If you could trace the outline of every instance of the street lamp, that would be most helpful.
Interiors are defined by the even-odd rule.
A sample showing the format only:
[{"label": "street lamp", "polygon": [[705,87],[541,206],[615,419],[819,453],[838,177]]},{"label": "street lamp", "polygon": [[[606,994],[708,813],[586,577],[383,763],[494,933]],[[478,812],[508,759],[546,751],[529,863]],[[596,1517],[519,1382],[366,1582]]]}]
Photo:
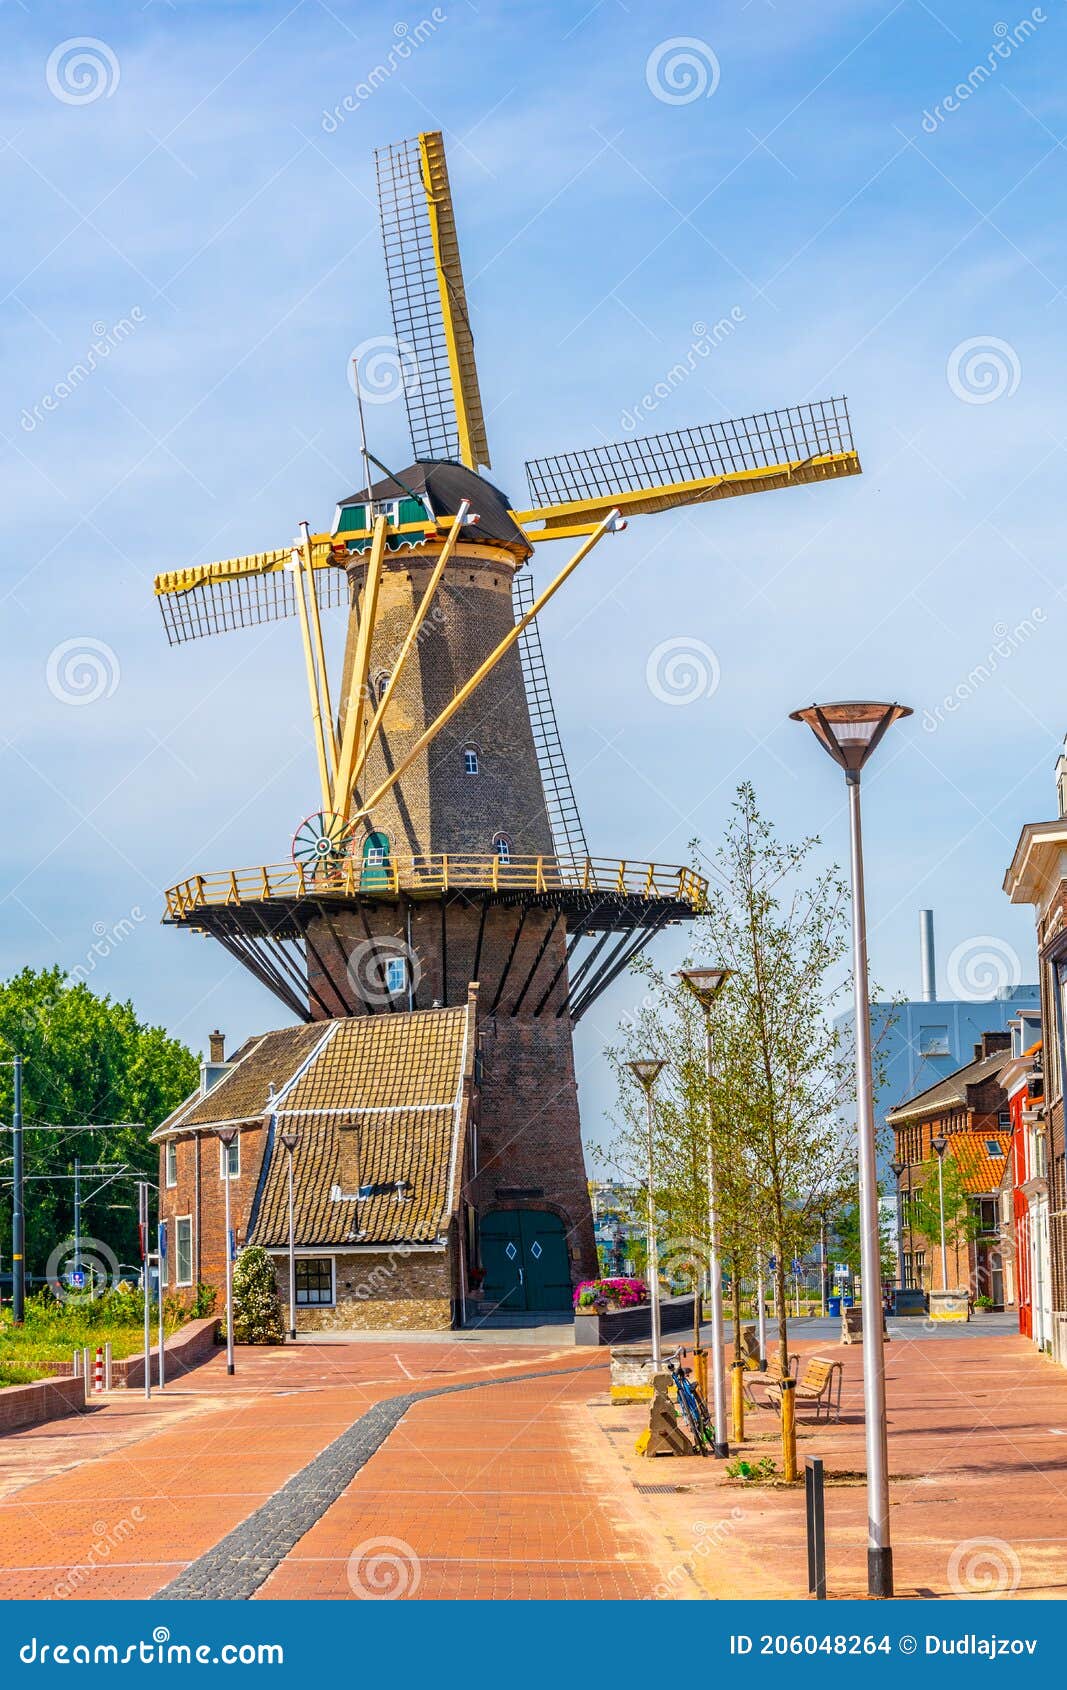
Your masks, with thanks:
[{"label": "street lamp", "polygon": [[281,1133],[280,1140],[287,1153],[288,1193],[288,1258],[289,1280],[289,1314],[290,1340],[296,1340],[296,1325],[295,1243],[294,1222],[294,1178],[293,1155],[300,1139],[299,1131],[288,1129]]},{"label": "street lamp", "polygon": [[896,1198],[897,1241],[896,1246],[898,1273],[901,1288],[905,1289],[904,1256],[904,1248],[903,1192],[900,1182],[908,1163],[896,1160],[889,1165],[894,1178]]},{"label": "street lamp", "polygon": [[712,1331],[713,1413],[715,1432],[714,1455],[725,1458],[729,1456],[729,1445],[725,1435],[726,1423],[726,1403],[722,1290],[722,1270],[720,1252],[715,1149],[712,1116],[714,1104],[714,1049],[712,1015],[714,1003],[730,978],[732,971],[724,968],[696,968],[679,971],[677,976],[703,1010],[705,1022],[706,1073],[708,1092],[707,1184],[708,1188],[709,1268]]},{"label": "street lamp", "polygon": [[877,1176],[860,801],[860,772],[892,723],[913,713],[897,703],[846,702],[811,706],[792,713],[791,719],[806,722],[829,755],[844,769],[849,802],[851,861],[853,976],[856,1052],[857,1121],[861,1239],[861,1293],[863,1309],[864,1402],[868,1488],[868,1592],[873,1597],[893,1596],[892,1548],[890,1543],[886,1405]]},{"label": "street lamp", "polygon": [[655,1212],[653,1129],[653,1087],[666,1061],[656,1059],[639,1059],[628,1062],[627,1065],[645,1092],[647,1116],[647,1246],[650,1307],[651,1355],[654,1369],[658,1369],[661,1363],[659,1288]]},{"label": "street lamp", "polygon": [[238,1128],[233,1126],[220,1126],[215,1128],[215,1133],[224,1151],[225,1228],[227,1373],[232,1376],[235,1372],[234,1357],[232,1274],[231,1215],[231,1180],[229,1151],[238,1136]]},{"label": "street lamp", "polygon": [[943,1174],[944,1158],[948,1141],[943,1135],[931,1139],[931,1146],[938,1158],[939,1214],[940,1248],[942,1280],[942,1290],[948,1290],[947,1265],[947,1250],[946,1245]]}]

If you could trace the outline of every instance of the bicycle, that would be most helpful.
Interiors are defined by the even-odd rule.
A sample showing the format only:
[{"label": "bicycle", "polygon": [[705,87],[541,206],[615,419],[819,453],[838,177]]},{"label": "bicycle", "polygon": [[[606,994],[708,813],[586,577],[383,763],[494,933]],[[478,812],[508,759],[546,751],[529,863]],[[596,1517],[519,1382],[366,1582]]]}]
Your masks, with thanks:
[{"label": "bicycle", "polygon": [[675,1385],[679,1404],[686,1418],[696,1450],[705,1457],[714,1446],[715,1430],[706,1404],[688,1369],[676,1358],[665,1363]]}]

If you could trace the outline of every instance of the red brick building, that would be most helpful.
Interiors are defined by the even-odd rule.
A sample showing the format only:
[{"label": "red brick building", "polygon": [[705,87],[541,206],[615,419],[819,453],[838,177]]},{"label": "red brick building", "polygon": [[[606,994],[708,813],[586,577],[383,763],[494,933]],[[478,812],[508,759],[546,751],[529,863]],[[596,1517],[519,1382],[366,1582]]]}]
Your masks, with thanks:
[{"label": "red brick building", "polygon": [[[274,1031],[248,1041],[230,1061],[215,1061],[204,1076],[210,1083],[171,1114],[154,1135],[161,1149],[161,1211],[168,1224],[168,1284],[191,1298],[198,1283],[220,1286],[225,1282],[225,1185],[230,1182],[231,1222],[237,1248],[259,1244],[273,1256],[283,1305],[288,1302],[288,1151],[282,1135],[296,1134],[293,1153],[297,1329],[355,1326],[446,1328],[461,1319],[469,1299],[473,1246],[467,1213],[478,1179],[477,1001],[473,992],[466,1007],[387,1017],[331,1020]],[[237,1128],[236,1141],[226,1148],[217,1129]]]},{"label": "red brick building", "polygon": [[1047,1226],[1049,1280],[1049,1342],[1053,1358],[1067,1367],[1067,1167],[1064,1130],[1065,1016],[1065,976],[1067,972],[1067,754],[1061,754],[1056,771],[1059,816],[1052,821],[1025,824],[1004,881],[1004,890],[1013,903],[1034,907],[1042,1000],[1042,1095],[1033,1099],[1034,1128],[1039,1128],[1030,1177],[1045,1183],[1046,1204],[1038,1207],[1036,1221]]},{"label": "red brick building", "polygon": [[[894,1130],[903,1286],[931,1290],[968,1288],[974,1298],[988,1298],[994,1307],[1004,1307],[1014,1290],[1010,1273],[1005,1273],[1005,1244],[1001,1211],[1001,1184],[1011,1156],[1011,1121],[1004,1074],[1013,1061],[1010,1033],[985,1033],[972,1061],[887,1113],[887,1123]],[[939,1235],[923,1230],[917,1201],[922,1192],[931,1204],[937,1204],[939,1172],[934,1140],[945,1139],[945,1159],[951,1159],[958,1177],[951,1182],[962,1187],[971,1214],[954,1239],[949,1215],[946,1219],[947,1285],[943,1273]]]}]

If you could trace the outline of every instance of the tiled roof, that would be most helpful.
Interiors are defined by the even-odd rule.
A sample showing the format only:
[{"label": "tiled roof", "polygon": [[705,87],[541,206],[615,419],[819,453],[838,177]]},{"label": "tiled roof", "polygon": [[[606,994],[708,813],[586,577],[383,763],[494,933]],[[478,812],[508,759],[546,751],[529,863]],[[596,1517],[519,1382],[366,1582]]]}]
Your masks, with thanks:
[{"label": "tiled roof", "polygon": [[1011,1050],[1001,1050],[965,1065],[912,1098],[906,1100],[887,1112],[886,1120],[891,1126],[907,1118],[924,1117],[949,1107],[961,1107],[965,1105],[967,1088],[995,1075],[1012,1061]]},{"label": "tiled roof", "polygon": [[[998,1131],[986,1133],[970,1132],[954,1132],[947,1135],[948,1150],[957,1160],[965,1189],[972,1195],[994,1194],[1000,1187],[1010,1150],[1011,1131]],[[999,1145],[1002,1155],[992,1155],[988,1147],[992,1144]]]},{"label": "tiled roof", "polygon": [[[294,1241],[298,1247],[377,1242],[432,1242],[443,1234],[454,1207],[449,1191],[453,1145],[461,1126],[452,1109],[435,1108],[362,1116],[358,1125],[345,1126],[337,1115],[284,1116],[277,1127],[294,1128],[301,1134],[294,1155]],[[275,1248],[288,1246],[288,1157],[275,1132],[268,1148],[269,1162],[248,1242]],[[399,1201],[394,1190],[356,1201],[358,1186],[395,1185],[406,1180],[412,1195]],[[333,1186],[343,1184],[347,1195],[339,1202],[330,1197]],[[342,1137],[351,1135],[344,1149],[344,1176],[342,1172]]]},{"label": "tiled roof", "polygon": [[466,1016],[465,1009],[372,1015],[342,1020],[326,1047],[282,1101],[285,1112],[329,1108],[395,1108],[454,1102],[457,1085],[457,1064],[463,1045]]},{"label": "tiled roof", "polygon": [[243,1058],[177,1121],[170,1121],[171,1129],[209,1126],[228,1121],[245,1121],[261,1118],[266,1111],[269,1089],[272,1083],[277,1093],[287,1083],[333,1024],[320,1022],[286,1028],[266,1034],[256,1041],[251,1041]]},{"label": "tiled roof", "polygon": [[[284,1129],[300,1134],[294,1154],[294,1240],[299,1247],[353,1243],[430,1243],[441,1237],[458,1203],[463,1147],[467,1129],[468,1090],[463,1081],[472,1073],[476,1012],[473,998],[467,1007],[351,1018],[330,1024],[334,1030],[290,1090],[279,1093],[275,1129],[269,1137],[263,1173],[249,1229],[249,1242],[279,1249],[288,1243],[288,1158],[279,1136]],[[356,1200],[359,1187],[387,1185],[392,1189]],[[399,1201],[394,1188],[404,1181],[411,1193]],[[338,1185],[345,1194],[339,1201],[330,1194]]]}]

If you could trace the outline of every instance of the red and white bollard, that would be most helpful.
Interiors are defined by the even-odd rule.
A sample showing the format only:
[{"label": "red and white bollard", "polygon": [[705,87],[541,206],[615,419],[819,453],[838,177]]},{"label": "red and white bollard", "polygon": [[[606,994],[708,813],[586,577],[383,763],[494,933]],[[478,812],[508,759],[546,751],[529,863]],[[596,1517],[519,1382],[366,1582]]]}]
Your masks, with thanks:
[{"label": "red and white bollard", "polygon": [[93,1386],[94,1392],[102,1392],[104,1388],[104,1357],[102,1347],[98,1346],[96,1350],[93,1375]]}]

